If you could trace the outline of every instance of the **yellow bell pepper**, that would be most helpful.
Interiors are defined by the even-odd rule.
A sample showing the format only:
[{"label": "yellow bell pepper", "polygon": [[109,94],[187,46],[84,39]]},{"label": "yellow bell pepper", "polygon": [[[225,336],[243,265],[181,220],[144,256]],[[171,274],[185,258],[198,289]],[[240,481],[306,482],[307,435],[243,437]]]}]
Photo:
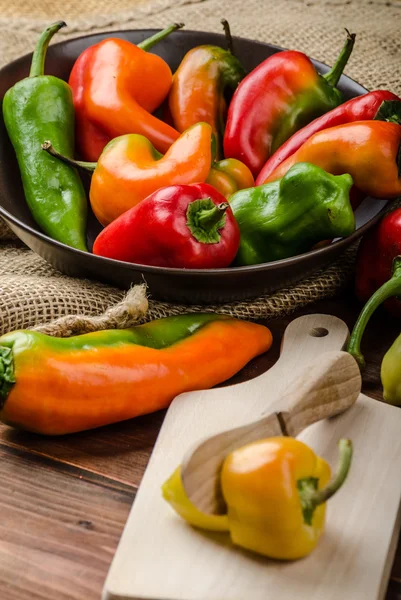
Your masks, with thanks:
[{"label": "yellow bell pepper", "polygon": [[227,457],[223,464],[220,483],[227,508],[227,515],[207,515],[198,510],[187,497],[183,486],[179,468],[163,486],[163,495],[179,515],[197,527],[218,531],[228,531],[234,544],[271,558],[285,560],[299,559],[309,554],[315,547],[324,530],[326,502],[341,486],[349,471],[352,455],[352,443],[348,440],[340,440],[339,445],[340,454],[337,474],[330,483],[330,468],[326,461],[316,455],[307,445],[291,437],[273,437],[255,442],[236,450]]}]

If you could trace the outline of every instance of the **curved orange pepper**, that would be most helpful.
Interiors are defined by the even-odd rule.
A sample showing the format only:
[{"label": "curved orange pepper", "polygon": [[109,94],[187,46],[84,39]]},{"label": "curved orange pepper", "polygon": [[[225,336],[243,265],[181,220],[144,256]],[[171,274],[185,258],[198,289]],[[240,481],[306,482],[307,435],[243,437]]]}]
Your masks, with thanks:
[{"label": "curved orange pepper", "polygon": [[[86,161],[97,161],[103,149],[111,139],[124,134],[134,133],[145,135],[160,152],[166,152],[179,135],[175,129],[151,114],[165,99],[172,84],[172,74],[169,66],[162,58],[126,40],[115,38],[108,38],[85,50],[76,61],[70,74],[69,83],[72,90],[76,117],[76,138],[79,152]],[[151,48],[157,35],[143,43],[143,48]],[[163,39],[167,33],[161,32],[157,39]],[[168,32],[175,30],[173,26],[164,31]]]},{"label": "curved orange pepper", "polygon": [[165,186],[204,182],[208,176],[211,167],[212,153],[211,145],[212,133],[211,126],[206,123],[198,123],[183,133],[164,156],[160,155],[146,138],[135,134],[122,136],[111,141],[104,150],[94,171],[90,190],[90,202],[95,215],[102,224],[106,225],[137,204],[152,193]]}]

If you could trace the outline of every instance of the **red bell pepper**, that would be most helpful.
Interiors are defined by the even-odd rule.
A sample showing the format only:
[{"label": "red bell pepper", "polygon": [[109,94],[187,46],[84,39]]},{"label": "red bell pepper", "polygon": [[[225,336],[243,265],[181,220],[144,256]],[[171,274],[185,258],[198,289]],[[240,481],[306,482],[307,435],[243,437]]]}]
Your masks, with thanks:
[{"label": "red bell pepper", "polygon": [[360,300],[367,302],[362,311],[353,330],[348,346],[348,350],[357,360],[363,366],[364,360],[360,347],[363,334],[370,318],[378,306],[383,302],[386,309],[395,316],[401,317],[401,251],[401,207],[387,215],[363,238],[358,251],[356,267],[356,294]]},{"label": "red bell pepper", "polygon": [[123,261],[147,265],[166,267],[196,269],[228,267],[234,259],[238,250],[240,238],[239,227],[224,196],[208,184],[199,184],[169,186],[160,189],[126,212],[106,227],[99,235],[95,241],[93,249],[94,254]]},{"label": "red bell pepper", "polygon": [[317,117],[337,107],[343,100],[342,94],[336,87],[354,45],[355,35],[347,33],[347,41],[334,67],[323,76],[319,75],[310,59],[303,53],[295,51],[284,51],[276,53],[265,60],[243,79],[236,90],[229,107],[224,138],[224,153],[226,158],[236,158],[246,164],[256,177],[267,160],[281,145],[297,131]]},{"label": "red bell pepper", "polygon": [[316,119],[290,137],[267,161],[258,176],[256,182],[257,186],[262,185],[276,168],[285,160],[292,155],[314,134],[318,132],[334,126],[356,121],[376,119],[391,121],[401,123],[401,99],[390,91],[381,90],[377,90],[355,98],[353,98],[327,113]]}]

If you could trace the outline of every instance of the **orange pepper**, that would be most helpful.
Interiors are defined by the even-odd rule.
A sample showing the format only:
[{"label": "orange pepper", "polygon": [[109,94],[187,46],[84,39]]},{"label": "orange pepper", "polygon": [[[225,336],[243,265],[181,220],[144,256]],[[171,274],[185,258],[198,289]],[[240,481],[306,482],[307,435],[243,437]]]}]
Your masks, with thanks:
[{"label": "orange pepper", "polygon": [[90,202],[95,215],[102,224],[106,225],[137,204],[152,193],[165,186],[200,182],[204,182],[209,174],[211,162],[211,127],[205,123],[200,123],[185,131],[163,157],[157,152],[146,138],[136,135],[128,135],[112,140],[105,149],[100,158],[92,178],[90,190]]},{"label": "orange pepper", "polygon": [[137,45],[123,39],[108,38],[86,49],[77,59],[70,74],[69,83],[72,90],[76,119],[76,139],[79,152],[84,159],[90,161],[97,161],[103,149],[112,138],[125,134],[134,133],[145,135],[159,151],[165,153],[180,134],[172,127],[151,114],[165,100],[172,84],[172,74],[169,66],[161,57],[147,52],[152,46],[183,25],[175,24]]},{"label": "orange pepper", "polygon": [[236,159],[224,159],[214,163],[206,180],[206,182],[213,186],[227,198],[236,192],[243,189],[254,187],[255,183],[254,178],[249,168],[243,163]]},{"label": "orange pepper", "polygon": [[265,180],[257,181],[259,185],[276,180],[284,176],[295,163],[307,162],[319,166],[333,175],[350,174],[356,187],[366,195],[383,199],[401,196],[400,156],[399,151],[401,140],[401,125],[394,123],[375,120],[348,123],[317,132],[312,136],[292,155],[281,163]]},{"label": "orange pepper", "polygon": [[93,172],[90,190],[90,201],[94,213],[102,225],[107,225],[159,189],[167,186],[184,184],[203,183],[209,175],[212,159],[212,129],[208,123],[198,123],[186,131],[177,139],[164,156],[160,154],[144,136],[133,134],[118,137],[109,142],[96,163],[75,161],[59,154],[48,141],[42,147],[52,155],[75,167],[87,169]]},{"label": "orange pepper", "polygon": [[55,338],[31,331],[19,331],[0,337],[0,420],[23,429],[49,435],[65,434],[97,427],[167,408],[175,396],[183,392],[209,388],[231,377],[253,357],[269,349],[273,340],[269,329],[263,326],[218,315],[194,313],[161,319],[130,329],[103,331],[63,339]]}]

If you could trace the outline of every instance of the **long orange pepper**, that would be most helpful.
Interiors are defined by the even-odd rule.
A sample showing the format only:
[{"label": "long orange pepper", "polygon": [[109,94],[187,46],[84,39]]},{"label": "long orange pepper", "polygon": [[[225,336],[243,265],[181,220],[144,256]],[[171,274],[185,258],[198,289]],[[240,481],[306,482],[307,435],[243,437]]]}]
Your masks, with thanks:
[{"label": "long orange pepper", "polygon": [[317,132],[311,137],[292,155],[284,161],[265,179],[258,181],[258,185],[277,180],[285,175],[294,164],[304,162],[311,163],[320,167],[333,175],[350,174],[356,187],[366,195],[383,199],[395,197],[401,195],[401,180],[400,169],[401,157],[399,151],[401,140],[401,125],[394,123],[375,120],[348,123]]},{"label": "long orange pepper", "polygon": [[94,428],[167,408],[175,396],[183,392],[211,387],[231,377],[253,357],[267,350],[272,342],[271,332],[263,326],[218,315],[194,313],[161,319],[129,329],[97,332],[65,339],[54,338],[32,331],[18,331],[0,337],[0,421],[27,430],[49,435],[59,435]]},{"label": "long orange pepper", "polygon": [[133,133],[145,135],[159,151],[165,153],[180,134],[172,127],[151,114],[166,98],[172,84],[172,74],[169,66],[161,57],[147,52],[155,44],[183,25],[175,24],[137,45],[123,39],[108,38],[86,49],[77,59],[70,74],[69,83],[72,90],[76,117],[76,139],[79,153],[85,160],[96,161],[107,143],[113,138],[124,134]]},{"label": "long orange pepper", "polygon": [[212,159],[212,129],[208,123],[198,123],[182,134],[174,143],[164,156],[158,153],[149,141],[143,136],[134,134],[122,136],[114,139],[106,146],[97,163],[74,161],[58,154],[49,142],[43,145],[44,149],[73,166],[84,168],[93,171],[90,192],[90,201],[94,213],[101,224],[106,225],[159,189],[166,186],[204,182],[209,175]]}]

